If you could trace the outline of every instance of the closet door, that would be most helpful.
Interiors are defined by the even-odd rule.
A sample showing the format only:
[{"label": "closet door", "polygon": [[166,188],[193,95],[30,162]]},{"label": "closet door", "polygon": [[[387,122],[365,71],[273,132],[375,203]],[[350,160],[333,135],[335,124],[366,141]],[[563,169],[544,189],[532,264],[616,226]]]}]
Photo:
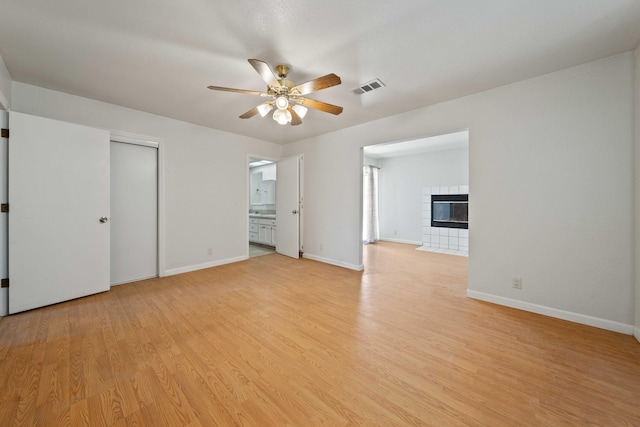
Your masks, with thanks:
[{"label": "closet door", "polygon": [[109,132],[102,130],[19,113],[11,112],[9,116],[10,135],[9,152],[9,271],[10,278],[9,299],[9,312],[14,313],[60,302],[108,290],[110,257],[109,250],[110,226],[108,219],[110,215],[109,172]]},{"label": "closet door", "polygon": [[157,254],[158,224],[157,148],[143,145],[111,141],[111,284],[114,285],[158,276]]}]

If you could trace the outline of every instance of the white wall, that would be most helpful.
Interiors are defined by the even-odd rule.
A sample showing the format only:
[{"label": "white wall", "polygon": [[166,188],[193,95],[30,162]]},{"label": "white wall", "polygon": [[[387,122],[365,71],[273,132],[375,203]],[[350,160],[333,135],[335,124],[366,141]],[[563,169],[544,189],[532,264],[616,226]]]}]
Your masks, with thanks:
[{"label": "white wall", "polygon": [[[633,54],[623,54],[461,98],[286,145],[284,155],[304,151],[306,158],[305,184],[307,216],[305,222],[305,252],[351,266],[361,265],[359,194],[361,167],[360,147],[395,140],[405,140],[469,129],[470,234],[469,295],[628,333],[633,322],[633,113]],[[511,277],[522,277],[522,290],[511,289]]]},{"label": "white wall", "polygon": [[468,149],[456,149],[452,150],[444,150],[406,156],[380,159],[379,184],[379,211],[380,235],[382,240],[396,240],[420,245],[422,238],[422,188],[433,186],[447,186],[468,185]]},{"label": "white wall", "polygon": [[11,88],[12,80],[10,75],[5,65],[1,56],[0,57],[0,109],[8,110],[10,108],[11,100]]},{"label": "white wall", "polygon": [[[276,158],[281,156],[282,146],[126,108],[20,83],[13,82],[12,110],[107,129],[138,134],[163,139],[161,144],[164,154],[164,173],[165,261],[167,273],[171,274],[242,259],[247,256],[247,193],[248,189],[247,152]],[[208,248],[212,248],[212,255],[208,255]]]}]

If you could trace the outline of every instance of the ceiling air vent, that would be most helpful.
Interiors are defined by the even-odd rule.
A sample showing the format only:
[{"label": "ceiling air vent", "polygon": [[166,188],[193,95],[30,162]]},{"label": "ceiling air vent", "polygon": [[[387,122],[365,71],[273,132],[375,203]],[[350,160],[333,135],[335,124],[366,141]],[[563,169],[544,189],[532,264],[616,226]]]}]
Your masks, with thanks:
[{"label": "ceiling air vent", "polygon": [[385,86],[385,85],[380,79],[376,79],[366,83],[355,89],[353,91],[355,94],[360,95]]}]

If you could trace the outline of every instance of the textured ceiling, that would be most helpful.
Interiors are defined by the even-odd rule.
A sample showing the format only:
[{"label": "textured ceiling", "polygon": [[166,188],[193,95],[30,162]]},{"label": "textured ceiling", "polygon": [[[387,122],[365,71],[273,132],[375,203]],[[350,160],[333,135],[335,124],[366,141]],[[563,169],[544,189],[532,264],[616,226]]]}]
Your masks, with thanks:
[{"label": "textured ceiling", "polygon": [[[495,87],[632,49],[640,43],[640,0],[439,0],[367,1],[249,0],[233,1],[175,0],[0,0],[0,54],[14,80],[278,143],[286,143]],[[340,76],[344,84],[307,96],[344,107],[344,112],[338,116],[311,110],[300,127],[280,126],[269,117],[241,120],[238,116],[261,102],[261,98],[249,95],[209,91],[208,84],[261,91],[265,85],[246,59],[259,58],[274,66],[283,63],[292,67],[288,78],[298,84],[332,72]],[[354,95],[351,89],[379,77],[387,87],[359,96]]]}]

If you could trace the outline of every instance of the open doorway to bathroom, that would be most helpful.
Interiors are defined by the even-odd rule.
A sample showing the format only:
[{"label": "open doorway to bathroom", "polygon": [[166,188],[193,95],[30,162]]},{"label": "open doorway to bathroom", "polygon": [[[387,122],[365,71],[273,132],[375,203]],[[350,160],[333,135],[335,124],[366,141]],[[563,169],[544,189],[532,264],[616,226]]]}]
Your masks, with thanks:
[{"label": "open doorway to bathroom", "polygon": [[248,203],[249,207],[248,218],[248,242],[249,248],[248,253],[250,258],[275,253],[276,238],[276,196],[277,165],[274,160],[255,157],[249,157],[248,161],[249,171],[249,180]]},{"label": "open doorway to bathroom", "polygon": [[[374,243],[378,240],[415,245],[416,249],[453,255],[468,256],[469,242],[468,217],[463,217],[461,209],[467,212],[469,187],[469,131],[464,131],[407,141],[363,147],[363,244]],[[434,218],[432,214],[435,205],[438,217]],[[441,195],[449,197],[443,203]]]}]

